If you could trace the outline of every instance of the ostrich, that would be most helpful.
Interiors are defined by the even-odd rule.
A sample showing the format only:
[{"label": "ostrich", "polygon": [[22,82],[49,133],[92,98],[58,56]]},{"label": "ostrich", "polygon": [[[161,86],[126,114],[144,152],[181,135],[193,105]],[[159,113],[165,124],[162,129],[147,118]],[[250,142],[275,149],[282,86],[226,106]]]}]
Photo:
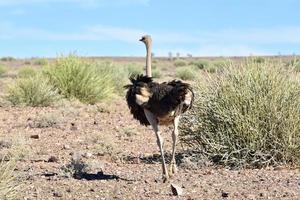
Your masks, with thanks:
[{"label": "ostrich", "polygon": [[[178,126],[180,115],[188,110],[192,105],[194,97],[193,91],[189,84],[183,82],[178,80],[173,80],[169,82],[158,83],[153,81],[151,77],[151,54],[152,40],[149,35],[145,35],[139,40],[144,43],[146,47],[146,75],[139,75],[130,77],[131,84],[125,86],[128,90],[126,96],[127,103],[131,113],[135,119],[139,121],[141,124],[146,126],[151,125],[156,135],[157,140],[162,160],[162,169],[163,179],[164,183],[168,179],[170,175],[174,174],[177,170],[175,158],[175,151],[178,135]],[[163,139],[160,132],[159,125],[170,125],[172,124],[174,128],[172,134],[172,155],[169,174],[168,173],[165,160],[163,146]]]}]

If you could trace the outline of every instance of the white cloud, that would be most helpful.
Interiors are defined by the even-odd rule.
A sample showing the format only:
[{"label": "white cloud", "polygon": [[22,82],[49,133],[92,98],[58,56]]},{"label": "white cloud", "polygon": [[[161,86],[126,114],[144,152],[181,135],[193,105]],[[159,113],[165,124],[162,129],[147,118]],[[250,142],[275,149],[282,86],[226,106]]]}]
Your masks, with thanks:
[{"label": "white cloud", "polygon": [[272,43],[295,43],[299,44],[300,42],[300,27],[294,26],[296,27],[280,27],[264,28],[234,29],[230,29],[222,30],[218,32],[205,32],[203,35],[211,41],[221,41],[230,42],[234,41],[254,43],[259,43],[263,44]]},{"label": "white cloud", "polygon": [[34,40],[67,41],[117,41],[123,43],[127,43],[136,44],[138,39],[144,34],[148,33],[148,34],[152,35],[154,43],[154,50],[156,55],[162,55],[166,56],[171,51],[174,53],[178,52],[183,55],[190,54],[197,56],[230,56],[235,55],[237,56],[255,54],[253,55],[266,55],[282,51],[279,49],[275,52],[270,52],[262,49],[263,46],[270,45],[278,45],[285,44],[300,45],[300,27],[283,27],[263,29],[222,30],[218,32],[214,31],[210,32],[195,32],[191,33],[185,32],[180,33],[168,31],[154,31],[150,32],[140,29],[117,27],[98,25],[87,27],[71,32],[60,32],[35,28],[27,28],[14,26],[13,24],[0,22],[0,40],[17,39],[25,40],[28,39]]}]

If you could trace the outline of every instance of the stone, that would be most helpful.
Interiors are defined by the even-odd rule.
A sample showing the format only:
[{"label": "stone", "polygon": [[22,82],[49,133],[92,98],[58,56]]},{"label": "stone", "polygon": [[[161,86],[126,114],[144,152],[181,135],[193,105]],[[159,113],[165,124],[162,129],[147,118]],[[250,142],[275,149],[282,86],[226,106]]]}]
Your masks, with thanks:
[{"label": "stone", "polygon": [[173,195],[176,196],[181,196],[183,193],[183,189],[179,186],[175,184],[172,183],[171,186],[171,190]]}]

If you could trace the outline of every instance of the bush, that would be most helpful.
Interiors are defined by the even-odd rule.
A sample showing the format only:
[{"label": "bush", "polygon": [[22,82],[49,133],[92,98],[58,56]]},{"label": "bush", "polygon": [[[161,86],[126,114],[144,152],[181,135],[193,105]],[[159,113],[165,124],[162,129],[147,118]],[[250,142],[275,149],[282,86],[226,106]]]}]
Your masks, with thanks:
[{"label": "bush", "polygon": [[185,66],[187,65],[186,61],[182,60],[178,59],[180,60],[175,60],[174,64],[176,67],[180,67]]},{"label": "bush", "polygon": [[4,75],[7,71],[7,68],[4,66],[0,65],[0,77]]},{"label": "bush", "polygon": [[58,93],[56,89],[51,85],[48,79],[40,75],[36,76],[27,78],[22,78],[18,79],[16,83],[11,87],[9,89],[7,99],[14,105],[21,105],[37,107],[38,106],[48,106],[52,104],[57,100],[58,100]]},{"label": "bush", "polygon": [[215,162],[233,167],[246,166],[252,166],[259,167],[268,165],[285,164],[289,163],[299,165],[300,160],[300,84],[293,76],[292,72],[285,68],[283,68],[281,63],[277,65],[269,62],[259,63],[251,61],[241,66],[231,66],[222,73],[212,77],[206,84],[198,84],[198,88],[196,92],[198,95],[195,105],[189,116],[184,117],[181,127],[184,141],[188,144],[200,149],[206,155]]},{"label": "bush", "polygon": [[112,70],[104,66],[93,64],[80,60],[80,58],[74,55],[71,55],[67,57],[62,57],[57,60],[54,66],[48,68],[44,71],[45,75],[49,78],[52,84],[58,89],[60,94],[65,97],[69,99],[75,98],[79,100],[84,103],[94,104],[95,103],[112,96],[114,92],[114,87]]},{"label": "bush", "polygon": [[31,67],[23,67],[25,68],[21,68],[18,72],[18,77],[21,78],[26,78],[35,76],[37,73],[35,69]]},{"label": "bush", "polygon": [[196,77],[195,72],[192,68],[191,66],[187,66],[185,67],[184,67],[176,69],[176,77],[177,77],[183,80],[194,80]]}]

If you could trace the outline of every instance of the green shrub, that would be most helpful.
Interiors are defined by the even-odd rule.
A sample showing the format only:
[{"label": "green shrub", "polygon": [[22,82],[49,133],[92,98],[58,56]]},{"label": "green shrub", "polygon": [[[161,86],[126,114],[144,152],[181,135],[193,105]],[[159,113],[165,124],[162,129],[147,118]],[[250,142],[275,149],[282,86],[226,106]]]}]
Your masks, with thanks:
[{"label": "green shrub", "polygon": [[271,164],[285,164],[287,163],[300,165],[300,83],[294,77],[291,71],[283,67],[281,63],[274,64],[269,62],[261,63],[252,62],[248,62],[242,66],[231,66],[216,76],[212,76],[206,84],[199,84],[196,93],[198,96],[195,102],[195,105],[189,116],[184,117],[181,127],[182,139],[188,144],[200,149],[204,154],[214,161],[221,164],[238,167],[239,166],[252,166],[259,167]]},{"label": "green shrub", "polygon": [[179,59],[177,60],[175,60],[174,64],[176,67],[180,67],[185,66],[187,65],[186,61]]},{"label": "green shrub", "polygon": [[34,68],[30,67],[25,67],[21,68],[18,72],[18,77],[21,78],[26,78],[35,76],[37,73],[37,72]]},{"label": "green shrub", "polygon": [[38,65],[45,66],[49,64],[47,63],[49,63],[47,59],[42,58],[34,60],[33,64],[34,62],[34,65]]},{"label": "green shrub", "polygon": [[192,66],[185,66],[187,67],[183,67],[176,69],[176,77],[177,77],[183,80],[194,80],[196,77],[195,71],[193,70]]},{"label": "green shrub", "polygon": [[45,75],[49,78],[52,84],[58,89],[60,94],[66,98],[70,99],[75,98],[79,100],[84,103],[93,104],[101,100],[106,99],[112,96],[114,92],[114,87],[112,70],[104,66],[89,63],[85,61],[80,60],[80,58],[75,55],[71,55],[67,57],[62,57],[57,60],[54,66],[48,68],[44,71]]},{"label": "green shrub", "polygon": [[21,105],[37,107],[38,106],[48,106],[52,104],[57,100],[58,100],[58,93],[56,89],[52,86],[47,78],[40,75],[36,76],[27,78],[22,78],[18,79],[16,83],[12,86],[9,89],[7,99],[14,105]]},{"label": "green shrub", "polygon": [[0,65],[0,77],[4,75],[7,71],[7,68],[4,66]]}]

